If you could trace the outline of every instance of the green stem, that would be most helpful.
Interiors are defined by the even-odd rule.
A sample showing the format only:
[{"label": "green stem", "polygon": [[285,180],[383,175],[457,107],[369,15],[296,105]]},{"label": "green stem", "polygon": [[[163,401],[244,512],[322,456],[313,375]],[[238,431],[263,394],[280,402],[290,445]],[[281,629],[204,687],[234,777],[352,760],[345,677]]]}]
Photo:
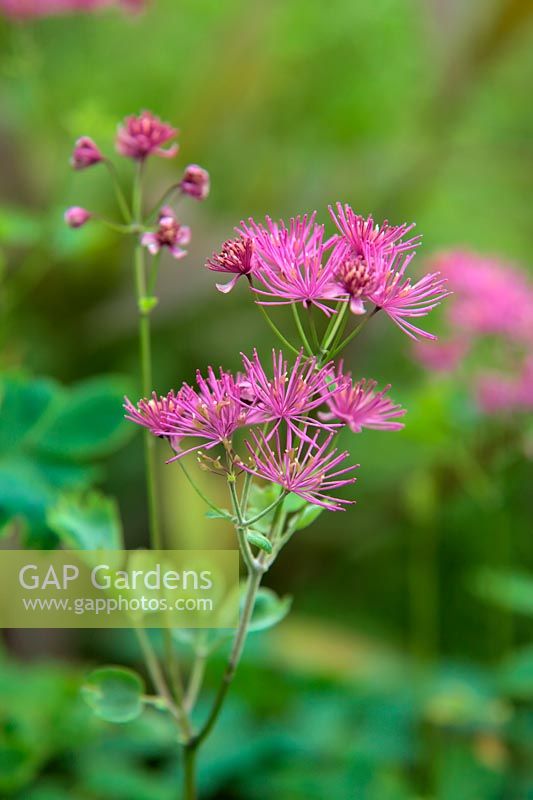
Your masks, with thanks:
[{"label": "green stem", "polygon": [[[144,397],[149,397],[153,389],[152,374],[150,318],[148,313],[142,309],[142,302],[146,296],[146,283],[143,248],[138,244],[135,249],[135,277],[139,318],[139,339],[141,370],[142,393]],[[156,438],[146,429],[144,437],[149,524],[151,542],[153,549],[162,549],[162,539],[157,498],[157,487]]]},{"label": "green stem", "polygon": [[287,493],[284,490],[281,495],[272,503],[266,508],[262,510],[259,514],[252,518],[248,520],[243,521],[243,527],[249,527],[261,519],[277,507],[284,499]]},{"label": "green stem", "polygon": [[330,357],[333,358],[339,353],[358,335],[368,322],[380,309],[377,306],[372,312],[364,316],[362,320],[340,344],[330,353]]},{"label": "green stem", "polygon": [[236,527],[239,543],[247,568],[250,572],[256,569],[255,561],[248,541],[246,537],[246,526],[238,498],[234,476],[228,476],[228,484],[234,511],[236,515],[238,523]]},{"label": "green stem", "polygon": [[347,303],[342,302],[342,309],[337,305],[336,313],[324,336],[321,347],[321,351],[325,360],[328,356],[328,352],[332,344],[335,340],[340,330],[343,330],[346,323],[348,306]]},{"label": "green stem", "polygon": [[263,305],[257,302],[256,301],[256,306],[257,306],[271,329],[274,333],[286,347],[290,349],[294,354],[299,355],[299,350],[289,342],[285,336],[281,332],[272,320],[266,311]]},{"label": "green stem", "polygon": [[216,696],[210,713],[204,725],[194,740],[195,750],[205,740],[214,726],[218,718],[241,657],[258,590],[260,585],[263,573],[262,569],[255,568],[248,573],[247,585],[244,604],[239,624],[234,642],[222,681]]},{"label": "green stem", "polygon": [[203,681],[206,666],[207,652],[203,649],[196,653],[192,668],[185,698],[185,708],[189,713],[193,710],[197,700]]},{"label": "green stem", "polygon": [[184,747],[183,754],[183,800],[196,800],[197,796],[196,787],[196,754],[197,750],[195,746],[189,744]]},{"label": "green stem", "polygon": [[167,200],[169,200],[171,196],[176,190],[180,188],[180,183],[176,183],[169,187],[163,194],[154,206],[150,210],[146,218],[148,222]]},{"label": "green stem", "polygon": [[118,204],[124,218],[127,222],[131,222],[132,218],[132,214],[122,190],[116,169],[113,163],[107,159],[104,159],[104,163],[109,172]]},{"label": "green stem", "polygon": [[291,306],[294,320],[299,334],[302,342],[309,356],[313,356],[313,351],[311,347],[302,324],[300,317],[297,303],[291,303]]},{"label": "green stem", "polygon": [[313,310],[310,305],[307,310],[309,325],[311,332],[314,351],[318,356],[320,349],[320,344],[316,326],[315,320],[313,316]]},{"label": "green stem", "polygon": [[182,459],[178,459],[178,463],[184,474],[189,483],[199,497],[212,509],[222,515],[223,514],[222,510],[209,500],[193,479],[185,466],[182,461]]}]

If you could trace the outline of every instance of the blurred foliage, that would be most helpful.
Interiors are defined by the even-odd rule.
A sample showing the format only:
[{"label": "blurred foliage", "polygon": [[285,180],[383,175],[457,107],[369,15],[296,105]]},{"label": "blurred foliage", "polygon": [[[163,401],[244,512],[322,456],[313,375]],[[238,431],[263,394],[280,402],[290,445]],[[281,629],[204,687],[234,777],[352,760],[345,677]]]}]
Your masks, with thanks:
[{"label": "blurred foliage", "polygon": [[[141,437],[127,441],[127,427],[120,424],[122,381],[112,375],[137,376],[136,323],[129,245],[95,224],[73,233],[61,222],[64,206],[78,203],[113,217],[115,202],[103,169],[73,174],[67,164],[74,138],[87,133],[110,155],[119,119],[146,106],[182,129],[179,161],[149,164],[154,197],[189,162],[199,162],[211,172],[213,191],[207,203],[183,208],[184,220],[194,229],[190,255],[184,262],[162,264],[161,301],[154,314],[155,389],[166,391],[209,363],[235,367],[240,350],[269,349],[273,342],[243,290],[222,298],[202,264],[242,217],[267,213],[275,217],[318,208],[325,219],[326,203],[341,199],[377,219],[416,220],[425,241],[419,260],[450,244],[516,259],[531,267],[533,7],[529,0],[417,1],[305,0],[153,0],[146,14],[134,19],[111,13],[41,20],[29,25],[0,24],[0,75],[2,179],[0,190],[0,524],[22,521],[26,542],[46,546],[85,538],[69,512],[80,504],[92,529],[115,530],[110,505],[93,506],[87,490],[96,484],[117,497],[128,547],[146,543]],[[310,528],[296,531],[268,579],[270,585],[316,622],[295,628],[287,620],[268,639],[280,668],[269,667],[255,635],[232,703],[206,754],[202,776],[206,797],[287,798],[355,797],[359,800],[527,800],[533,793],[527,770],[532,751],[530,618],[533,545],[531,538],[531,422],[482,418],[469,399],[467,374],[457,382],[424,377],[411,360],[405,337],[379,316],[363,333],[346,358],[354,373],[393,383],[392,396],[408,408],[405,432],[369,433],[343,439],[361,465],[354,493],[358,506],[348,514],[321,514]],[[95,721],[75,698],[81,676],[69,670],[5,663],[0,672],[0,791],[21,800],[164,800],[174,798],[178,767],[168,725],[155,710],[118,729]],[[225,520],[211,520],[160,450],[167,540],[175,546],[231,545]],[[95,637],[84,642],[81,655],[90,661],[124,661],[127,649],[118,634],[110,645]],[[353,632],[387,643],[358,680],[345,681],[362,656]],[[223,504],[218,479],[201,475],[202,487]],[[417,672],[401,666],[406,649],[421,658]],[[329,665],[335,676],[316,677],[316,664]],[[78,657],[78,641],[71,640],[67,654]],[[128,164],[120,163],[121,180],[129,180]],[[438,312],[429,325],[438,332]]]}]

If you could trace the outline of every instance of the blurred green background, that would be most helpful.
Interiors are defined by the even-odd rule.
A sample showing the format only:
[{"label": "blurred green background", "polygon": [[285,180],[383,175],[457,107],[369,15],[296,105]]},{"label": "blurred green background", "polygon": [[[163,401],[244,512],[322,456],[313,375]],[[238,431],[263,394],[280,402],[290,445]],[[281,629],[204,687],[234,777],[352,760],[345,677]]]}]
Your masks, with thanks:
[{"label": "blurred green background", "polygon": [[[154,0],[145,14],[134,18],[115,12],[46,19],[20,26],[0,20],[0,153],[0,320],[2,391],[0,426],[0,519],[6,539],[48,547],[47,508],[65,488],[94,485],[117,497],[129,547],[147,542],[141,438],[120,421],[121,394],[138,394],[136,328],[130,244],[95,224],[74,233],[62,224],[63,208],[74,203],[114,215],[114,197],[101,168],[74,174],[67,165],[74,139],[89,134],[110,155],[118,121],[146,107],[181,129],[179,159],[149,163],[152,200],[192,161],[207,167],[213,180],[210,199],[179,208],[194,235],[187,259],[162,265],[160,303],[154,314],[155,389],[164,393],[208,364],[237,367],[240,351],[274,344],[244,289],[222,297],[202,264],[243,217],[287,216],[316,209],[325,221],[327,204],[340,200],[377,219],[414,220],[424,237],[419,263],[443,248],[461,246],[531,265],[533,18],[530,0],[372,0]],[[266,583],[294,599],[292,615],[270,634],[251,638],[231,701],[200,765],[204,798],[403,800],[527,800],[533,797],[533,697],[531,493],[532,420],[484,418],[473,405],[467,380],[428,377],[414,362],[409,342],[395,327],[378,317],[355,342],[346,358],[354,374],[393,384],[393,398],[408,408],[405,431],[345,437],[361,467],[354,493],[358,505],[347,514],[325,514],[284,550]],[[138,665],[138,653],[124,632],[8,632],[0,660],[0,796],[20,800],[170,800],[177,796],[177,762],[170,729],[156,711],[122,728],[96,722],[79,702],[77,688],[88,667],[103,660]],[[164,466],[161,452],[168,546],[232,546],[224,522],[207,520],[176,469]],[[208,677],[213,686],[222,664],[214,663]],[[438,314],[433,314],[428,329],[438,331]]]}]

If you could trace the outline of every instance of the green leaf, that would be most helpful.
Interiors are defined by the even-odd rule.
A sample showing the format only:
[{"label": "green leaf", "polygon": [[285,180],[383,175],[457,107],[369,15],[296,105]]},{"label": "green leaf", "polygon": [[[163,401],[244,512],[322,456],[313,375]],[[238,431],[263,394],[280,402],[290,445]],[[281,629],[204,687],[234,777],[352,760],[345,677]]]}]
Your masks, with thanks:
[{"label": "green leaf", "polygon": [[304,529],[313,523],[320,515],[324,510],[324,508],[315,504],[307,503],[303,509],[290,521],[290,528],[294,531]]},{"label": "green leaf", "polygon": [[54,506],[48,509],[47,518],[48,525],[59,537],[64,546],[71,549],[89,550],[106,549],[120,549],[122,545],[122,527],[116,503],[113,499],[105,496],[98,492],[91,492],[84,497],[78,494],[62,495]]},{"label": "green leaf", "polygon": [[56,404],[47,418],[36,445],[39,449],[58,456],[77,459],[92,458],[107,454],[129,437],[133,426],[128,425],[124,419],[122,405],[127,388],[123,381],[115,378],[104,377],[90,380],[78,385],[66,395],[62,403]]},{"label": "green leaf", "polygon": [[507,694],[514,698],[525,700],[533,699],[533,645],[510,655],[504,662],[500,669],[499,681],[503,691]]},{"label": "green leaf", "polygon": [[481,598],[511,611],[529,616],[533,616],[533,577],[530,573],[501,571],[485,568],[477,572],[473,580],[473,589]]},{"label": "green leaf", "polygon": [[272,590],[267,588],[260,588],[257,594],[249,629],[252,632],[262,631],[270,628],[282,621],[289,612],[292,603],[292,599],[289,595],[281,598]]},{"label": "green leaf", "polygon": [[246,536],[249,543],[255,546],[268,553],[272,553],[272,544],[268,538],[262,534],[254,531],[249,531]]},{"label": "green leaf", "polygon": [[50,405],[62,395],[62,389],[52,381],[44,379],[29,379],[23,376],[3,376],[0,382],[0,453],[10,450],[19,445],[32,431]]},{"label": "green leaf", "polygon": [[140,715],[143,709],[143,697],[145,689],[142,679],[136,672],[120,667],[104,667],[92,671],[82,689],[82,694],[84,699],[98,717],[109,722],[122,723],[131,721]]}]

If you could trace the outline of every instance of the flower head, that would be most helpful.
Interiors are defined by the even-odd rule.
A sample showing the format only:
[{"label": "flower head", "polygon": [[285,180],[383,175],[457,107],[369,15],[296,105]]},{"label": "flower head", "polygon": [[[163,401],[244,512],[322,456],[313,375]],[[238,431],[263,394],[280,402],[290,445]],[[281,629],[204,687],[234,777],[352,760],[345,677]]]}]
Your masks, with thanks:
[{"label": "flower head", "polygon": [[144,111],[138,116],[130,116],[126,118],[123,125],[119,127],[116,142],[117,149],[120,154],[126,157],[141,161],[150,155],[155,155],[167,158],[173,158],[178,153],[178,145],[175,144],[166,149],[161,146],[177,136],[178,131],[148,111]]},{"label": "flower head", "polygon": [[386,395],[390,388],[389,384],[380,392],[375,391],[377,385],[376,381],[363,379],[355,384],[350,373],[342,374],[342,361],[339,366],[335,382],[339,387],[338,391],[330,393],[327,399],[329,411],[320,413],[320,418],[327,421],[334,420],[339,420],[350,427],[353,432],[359,433],[365,428],[377,430],[400,430],[405,426],[397,420],[404,416],[406,412],[400,405],[395,404]]},{"label": "flower head", "polygon": [[75,206],[67,209],[64,215],[64,220],[67,225],[72,228],[79,228],[86,224],[87,221],[91,218],[92,214],[85,208]]},{"label": "flower head", "polygon": [[76,141],[75,146],[71,160],[72,167],[78,171],[99,163],[103,160],[103,155],[95,143],[90,137],[85,136],[80,138]]},{"label": "flower head", "polygon": [[167,205],[160,210],[158,221],[158,228],[153,232],[148,232],[142,235],[141,240],[141,244],[146,247],[152,255],[156,255],[163,248],[167,248],[174,258],[181,259],[186,255],[186,251],[183,246],[188,245],[191,239],[191,233],[190,228],[179,223],[172,208]]},{"label": "flower head", "polygon": [[125,418],[146,428],[155,436],[173,436],[174,430],[168,420],[169,415],[175,411],[179,402],[179,397],[171,390],[167,395],[158,397],[154,391],[151,397],[139,400],[136,406],[125,396],[124,408],[127,412]]},{"label": "flower head", "polygon": [[0,0],[0,11],[10,18],[21,19],[26,19],[66,14],[73,12],[89,12],[118,4],[129,10],[140,10],[144,5],[144,0],[107,0]]},{"label": "flower head", "polygon": [[[246,379],[249,387],[249,395],[253,398],[251,412],[252,422],[276,422],[276,427],[284,421],[297,435],[301,435],[298,425],[328,427],[318,420],[309,416],[312,411],[323,405],[329,395],[329,382],[332,376],[332,364],[317,369],[316,358],[305,359],[299,354],[294,364],[290,369],[282,352],[272,351],[272,377],[268,377],[255,349],[251,360],[243,354]],[[267,438],[272,436],[272,430]]]},{"label": "flower head", "polygon": [[355,477],[344,477],[354,470],[356,466],[338,468],[348,456],[348,452],[339,452],[330,446],[334,434],[329,434],[321,444],[319,440],[319,430],[310,438],[304,428],[301,435],[297,435],[289,428],[282,440],[279,429],[275,432],[273,446],[263,433],[251,432],[251,441],[245,442],[250,454],[249,463],[240,463],[244,470],[281,486],[288,492],[296,494],[311,503],[333,511],[343,510],[343,505],[350,504],[354,501],[333,497],[329,493],[333,490],[354,482]]},{"label": "flower head", "polygon": [[210,180],[209,173],[201,167],[195,164],[192,164],[186,167],[183,177],[180,183],[180,188],[182,193],[199,200],[203,200],[208,196],[210,189]]},{"label": "flower head", "polygon": [[375,223],[372,216],[365,218],[355,213],[348,204],[336,203],[337,214],[331,206],[329,208],[330,214],[341,235],[342,240],[348,244],[352,251],[352,257],[364,256],[366,246],[370,245],[380,252],[404,252],[411,251],[419,245],[421,236],[415,236],[403,242],[403,238],[416,226],[412,224],[404,224],[397,226],[390,226],[386,219],[381,226]]},{"label": "flower head", "polygon": [[282,305],[301,302],[306,308],[314,305],[329,317],[333,311],[325,302],[342,299],[343,291],[334,281],[341,254],[340,250],[330,253],[331,241],[324,242],[324,226],[314,223],[315,214],[291,219],[287,227],[284,222],[274,223],[267,217],[265,226],[257,224],[252,220],[242,224],[243,231],[252,236],[258,260],[254,276],[263,287],[253,289],[262,298],[257,301],[264,305]]},{"label": "flower head", "polygon": [[[177,393],[171,392],[165,397],[158,397],[154,394],[150,400],[140,400],[136,407],[126,399],[126,418],[150,430],[153,435],[167,437],[178,452],[172,461],[201,448],[208,450],[219,444],[230,445],[232,436],[237,429],[248,424],[248,411],[241,402],[241,390],[231,373],[220,370],[218,377],[210,366],[206,379],[197,371],[196,379],[197,389],[193,388],[188,383],[184,383]],[[181,440],[188,438],[201,440],[186,449],[181,449]]]},{"label": "flower head", "polygon": [[226,284],[216,284],[218,290],[224,293],[230,292],[234,287],[240,277],[249,275],[254,271],[255,263],[253,241],[249,238],[244,237],[234,238],[223,243],[220,253],[216,253],[208,260],[206,265],[210,270],[218,272],[233,274],[235,276]]}]

